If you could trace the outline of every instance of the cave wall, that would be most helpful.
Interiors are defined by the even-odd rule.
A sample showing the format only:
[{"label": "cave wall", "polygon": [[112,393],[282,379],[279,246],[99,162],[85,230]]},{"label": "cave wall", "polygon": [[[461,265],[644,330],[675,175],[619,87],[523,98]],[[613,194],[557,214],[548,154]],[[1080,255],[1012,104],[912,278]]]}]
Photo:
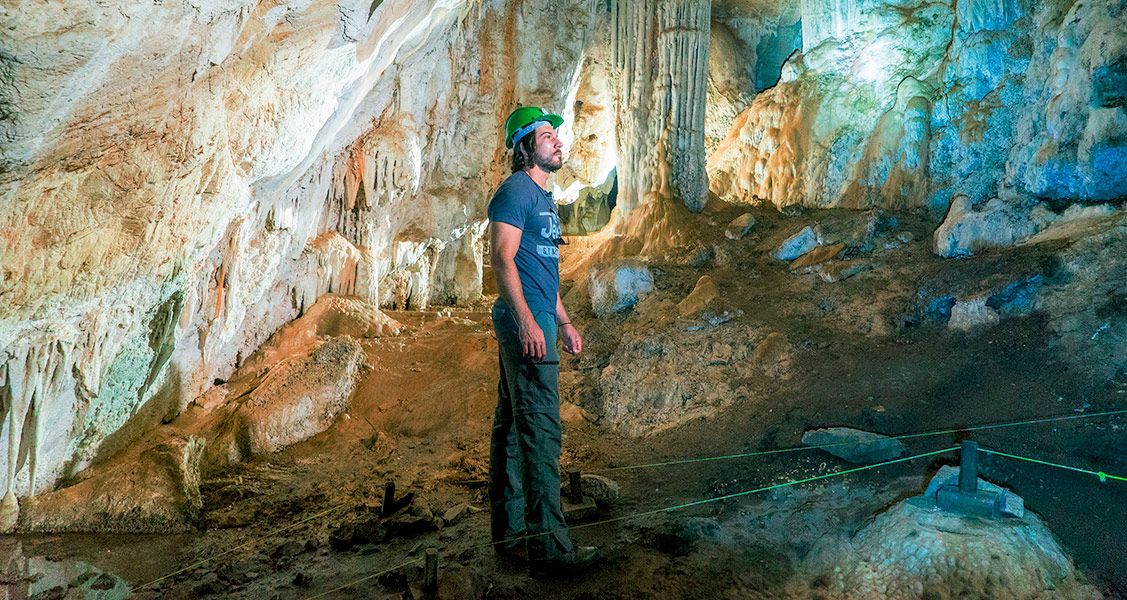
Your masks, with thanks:
[{"label": "cave wall", "polygon": [[727,200],[816,207],[885,208],[927,207],[941,217],[954,197],[965,196],[974,207],[998,196],[1028,220],[1034,206],[1047,201],[1056,212],[1069,205],[1119,201],[1127,196],[1127,181],[1117,167],[1127,150],[1127,120],[1121,91],[1127,45],[1127,10],[1119,1],[1075,2],[1068,0],[1035,3],[1024,0],[984,0],[937,3],[922,1],[802,0],[802,50],[783,66],[781,84],[758,95],[708,161],[711,190]]},{"label": "cave wall", "polygon": [[559,108],[571,93],[596,11],[592,0],[554,3],[549,11],[533,3],[436,1],[403,2],[307,1],[269,4],[246,0],[222,2],[18,4],[4,8],[0,58],[12,76],[5,81],[0,220],[6,233],[0,248],[0,419],[0,490],[9,508],[16,497],[48,490],[157,423],[172,418],[216,380],[222,380],[269,335],[326,292],[352,294],[386,306],[421,308],[432,302],[468,301],[480,297],[482,222],[489,193],[508,172],[500,131],[507,112],[520,103]]}]

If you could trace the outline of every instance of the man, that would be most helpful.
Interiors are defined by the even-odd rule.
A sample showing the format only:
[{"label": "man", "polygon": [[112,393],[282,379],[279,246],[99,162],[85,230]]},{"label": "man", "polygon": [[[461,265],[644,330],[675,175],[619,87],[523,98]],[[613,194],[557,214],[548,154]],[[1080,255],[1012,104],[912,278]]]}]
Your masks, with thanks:
[{"label": "man", "polygon": [[600,557],[597,548],[572,546],[560,505],[559,457],[563,438],[559,411],[557,331],[565,351],[578,355],[583,344],[579,333],[571,323],[560,299],[558,245],[563,243],[559,218],[550,193],[546,191],[548,176],[562,166],[562,145],[555,131],[564,119],[535,107],[522,107],[513,112],[506,121],[506,146],[512,149],[512,175],[505,180],[489,204],[491,263],[500,295],[491,312],[499,347],[500,369],[498,400],[491,441],[489,486],[494,547],[504,557],[513,558],[526,545],[532,575],[548,575],[577,571],[589,566]]}]

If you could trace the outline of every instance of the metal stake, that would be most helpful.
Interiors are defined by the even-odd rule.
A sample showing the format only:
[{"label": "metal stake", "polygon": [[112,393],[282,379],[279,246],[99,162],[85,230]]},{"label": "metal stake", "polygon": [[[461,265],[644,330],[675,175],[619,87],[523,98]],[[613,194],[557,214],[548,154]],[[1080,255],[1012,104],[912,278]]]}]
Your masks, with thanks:
[{"label": "metal stake", "polygon": [[433,595],[437,592],[438,586],[438,571],[439,553],[437,548],[426,548],[425,555],[425,562],[423,591],[428,595]]},{"label": "metal stake", "polygon": [[960,465],[959,478],[959,489],[962,494],[973,494],[977,491],[978,471],[977,463],[978,455],[978,443],[973,441],[965,440],[961,443]]},{"label": "metal stake", "polygon": [[381,505],[381,515],[386,517],[392,513],[395,502],[395,486],[394,482],[390,481],[385,484],[385,488],[382,507]]},{"label": "metal stake", "polygon": [[571,471],[569,474],[570,487],[569,500],[572,504],[579,505],[583,503],[582,477],[580,472],[576,471]]}]

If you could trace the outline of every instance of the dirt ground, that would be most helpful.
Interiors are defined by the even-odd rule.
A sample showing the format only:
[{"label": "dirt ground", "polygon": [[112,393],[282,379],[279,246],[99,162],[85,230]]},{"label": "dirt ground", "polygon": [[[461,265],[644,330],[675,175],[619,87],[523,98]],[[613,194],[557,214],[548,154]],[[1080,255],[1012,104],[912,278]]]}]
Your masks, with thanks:
[{"label": "dirt ground", "polygon": [[[969,332],[946,330],[941,300],[1039,277],[1052,282],[1058,245],[1016,249],[953,262],[930,254],[932,222],[918,212],[893,215],[897,222],[854,258],[871,261],[872,268],[836,284],[795,272],[769,255],[784,238],[816,220],[829,234],[872,230],[869,212],[811,212],[791,217],[752,210],[760,225],[745,239],[728,240],[723,227],[746,209],[725,206],[695,218],[690,250],[674,249],[649,261],[659,281],[652,296],[633,310],[597,319],[584,305],[568,307],[586,340],[584,353],[561,363],[562,395],[587,414],[572,413],[565,426],[563,468],[607,475],[620,485],[620,496],[589,522],[574,524],[573,538],[605,549],[606,559],[587,575],[548,581],[532,580],[521,566],[498,562],[489,547],[485,481],[497,369],[487,298],[475,307],[388,314],[405,326],[401,336],[362,340],[371,366],[352,397],[351,408],[329,430],[270,456],[210,476],[203,484],[204,510],[199,533],[171,536],[20,536],[25,555],[83,561],[120,576],[145,598],[399,598],[420,578],[422,549],[440,548],[443,598],[629,599],[821,597],[820,580],[801,573],[801,560],[820,536],[854,533],[893,501],[919,493],[939,465],[955,463],[953,453],[728,500],[636,517],[631,515],[852,467],[819,450],[637,469],[622,466],[801,446],[802,432],[819,427],[846,426],[893,435],[1121,409],[1126,382],[1101,375],[1103,367],[1086,368],[1061,346],[1050,315],[1038,310]],[[782,377],[747,370],[709,371],[708,356],[665,356],[682,378],[735,377],[739,394],[693,418],[643,437],[626,436],[604,421],[603,372],[628,341],[655,335],[673,349],[702,336],[735,336],[737,331],[782,332],[790,342],[791,358]],[[983,456],[983,477],[1017,492],[1059,538],[1086,577],[1114,597],[1127,599],[1127,484],[1059,469]],[[1127,474],[1126,417],[1111,416],[906,439],[910,455],[946,448],[968,435],[986,447],[1115,474]],[[656,321],[646,312],[684,298],[704,271],[714,278],[722,292],[703,316]],[[392,518],[379,517],[386,482],[414,500]],[[707,315],[735,315],[713,326]],[[180,568],[180,573],[140,587]]]}]

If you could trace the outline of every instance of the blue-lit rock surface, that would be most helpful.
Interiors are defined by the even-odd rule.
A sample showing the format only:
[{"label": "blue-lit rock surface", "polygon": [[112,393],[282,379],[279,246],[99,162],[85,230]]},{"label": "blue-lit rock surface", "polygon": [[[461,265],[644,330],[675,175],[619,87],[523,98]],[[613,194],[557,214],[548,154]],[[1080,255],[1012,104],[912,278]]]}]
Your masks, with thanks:
[{"label": "blue-lit rock surface", "polygon": [[[938,214],[946,211],[952,199],[963,196],[971,207],[1002,196],[1023,229],[1036,229],[1030,205],[1041,203],[1056,213],[1073,204],[1103,203],[1127,196],[1127,179],[1122,168],[1127,151],[1127,117],[1115,82],[1122,79],[1127,13],[1118,1],[1029,3],[998,0],[947,4],[908,1],[889,4],[875,2],[803,3],[803,49],[784,65],[782,83],[758,96],[708,161],[712,191],[731,201],[831,207],[927,207]],[[1002,238],[991,244],[1004,247],[1016,240]]]}]

